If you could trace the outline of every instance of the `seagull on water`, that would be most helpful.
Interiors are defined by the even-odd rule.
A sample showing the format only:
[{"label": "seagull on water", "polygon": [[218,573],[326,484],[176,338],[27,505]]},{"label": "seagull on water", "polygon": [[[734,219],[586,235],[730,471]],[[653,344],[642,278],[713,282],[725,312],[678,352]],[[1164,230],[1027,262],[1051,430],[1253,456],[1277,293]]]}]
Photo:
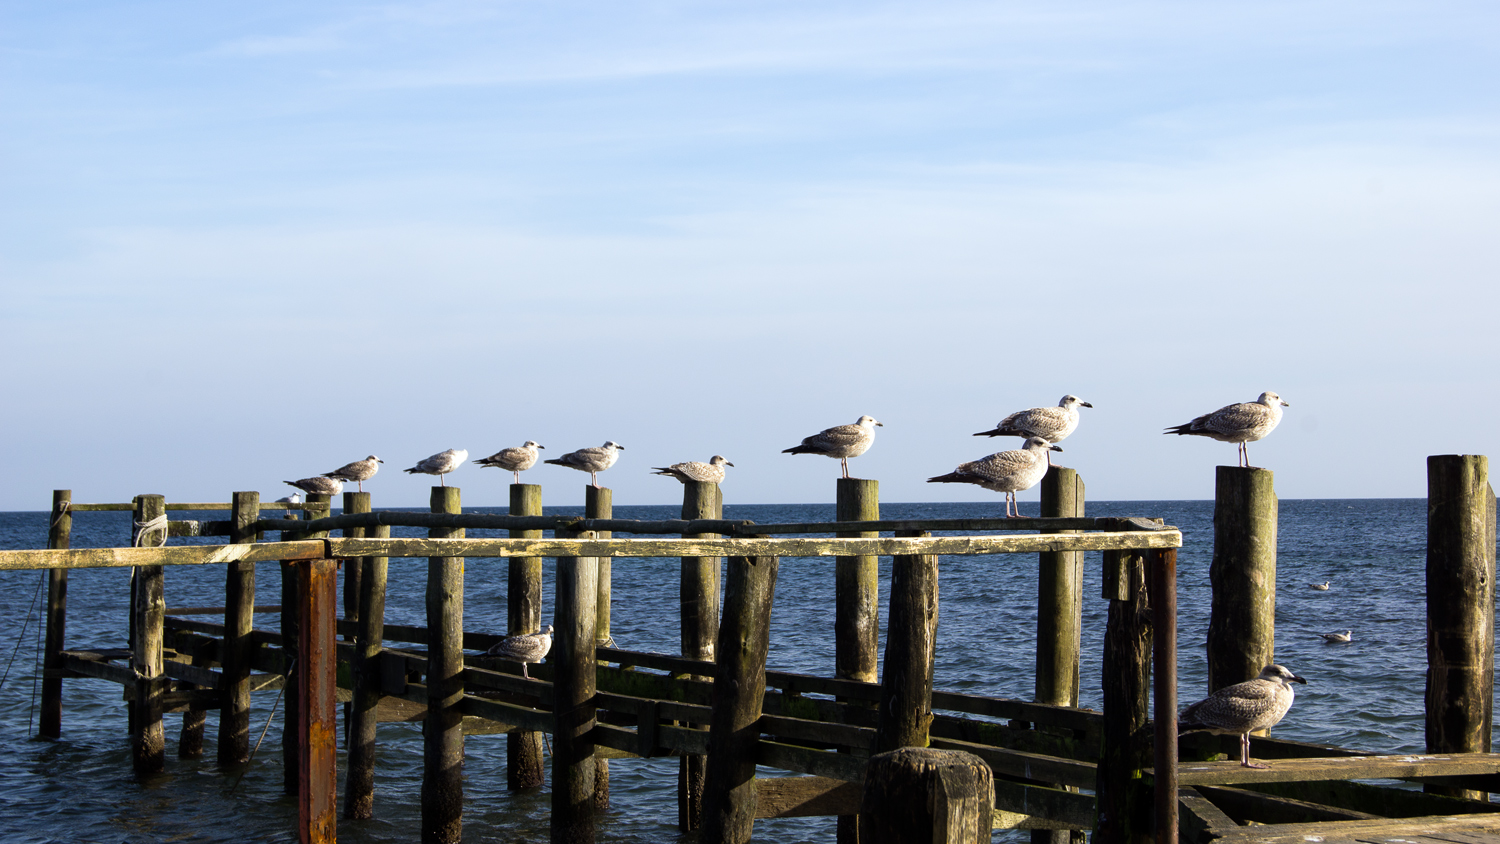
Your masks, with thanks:
[{"label": "seagull on water", "polygon": [[1093,407],[1090,403],[1070,394],[1064,396],[1055,407],[1039,407],[1013,413],[1001,420],[993,430],[973,434],[976,436],[1017,436],[1025,438],[1035,436],[1054,444],[1063,440],[1075,430],[1079,422],[1079,407]]},{"label": "seagull on water", "polygon": [[1216,441],[1238,443],[1240,465],[1250,468],[1246,443],[1264,438],[1274,430],[1282,418],[1282,407],[1290,407],[1277,393],[1268,391],[1262,393],[1256,401],[1232,404],[1198,417],[1187,423],[1167,428],[1165,434],[1208,436]]},{"label": "seagull on water", "polygon": [[800,445],[786,449],[781,453],[798,454],[816,454],[841,459],[844,478],[849,478],[847,459],[862,455],[872,446],[875,436],[874,428],[884,426],[871,416],[863,415],[854,424],[835,426],[803,439]]},{"label": "seagull on water", "polygon": [[461,449],[450,449],[428,457],[420,461],[413,467],[403,470],[409,474],[417,473],[435,475],[440,478],[440,486],[446,486],[443,476],[455,470],[468,456],[467,450]]},{"label": "seagull on water", "polygon": [[1184,729],[1204,729],[1217,734],[1236,734],[1240,736],[1242,767],[1265,769],[1270,766],[1251,762],[1249,756],[1250,732],[1267,729],[1279,722],[1291,707],[1294,699],[1293,683],[1306,684],[1306,680],[1276,663],[1265,667],[1256,679],[1225,687],[1183,710],[1179,718],[1179,726]]},{"label": "seagull on water", "polygon": [[549,625],[539,633],[510,635],[501,640],[487,650],[485,655],[496,656],[522,664],[524,678],[529,679],[528,664],[540,662],[548,654],[552,642],[553,626]]},{"label": "seagull on water", "polygon": [[322,477],[337,479],[343,481],[355,481],[359,486],[359,491],[362,492],[362,482],[374,476],[378,470],[378,465],[384,462],[373,454],[362,460],[349,463],[329,473],[325,473]]},{"label": "seagull on water", "polygon": [[597,473],[608,469],[614,465],[618,458],[618,451],[625,447],[613,441],[606,441],[602,446],[585,448],[563,455],[558,458],[543,461],[548,464],[559,465],[590,473],[592,486],[598,489]]},{"label": "seagull on water", "polygon": [[735,466],[721,455],[714,455],[708,463],[691,461],[674,464],[668,467],[654,467],[654,474],[673,477],[685,484],[690,481],[716,483],[722,483],[725,476],[725,466]]},{"label": "seagull on water", "polygon": [[1322,633],[1318,634],[1329,644],[1342,643],[1347,643],[1352,641],[1352,631],[1347,629],[1341,633],[1336,632],[1332,633]]},{"label": "seagull on water", "polygon": [[291,485],[309,494],[319,494],[338,495],[342,490],[344,484],[340,480],[323,476],[317,476],[293,481],[284,481],[284,483]]},{"label": "seagull on water", "polygon": [[[1023,448],[995,453],[978,460],[961,464],[951,473],[927,479],[929,483],[972,483],[989,490],[1006,493],[1006,518],[1021,516],[1014,493],[1028,489],[1044,477],[1050,464],[1050,451],[1062,451],[1061,447],[1037,436],[1027,438]],[[1012,504],[1015,510],[1012,515]]]},{"label": "seagull on water", "polygon": [[1310,583],[1309,587],[1314,590],[1321,591],[1328,591],[1331,586],[1331,581],[1326,581],[1320,584],[1316,583]]},{"label": "seagull on water", "polygon": [[519,472],[532,468],[535,464],[539,457],[538,450],[546,447],[528,439],[522,446],[506,448],[488,457],[473,461],[478,465],[512,471],[515,483],[519,484]]}]

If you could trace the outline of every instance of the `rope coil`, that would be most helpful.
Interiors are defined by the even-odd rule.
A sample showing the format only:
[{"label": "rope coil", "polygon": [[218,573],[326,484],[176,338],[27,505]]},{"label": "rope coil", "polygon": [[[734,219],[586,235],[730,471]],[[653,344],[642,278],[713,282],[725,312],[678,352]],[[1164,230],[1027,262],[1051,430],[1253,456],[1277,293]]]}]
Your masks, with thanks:
[{"label": "rope coil", "polygon": [[55,512],[56,514],[48,527],[54,527],[60,522],[62,518],[70,512],[71,506],[71,502],[67,500],[58,501],[58,505]]},{"label": "rope coil", "polygon": [[164,513],[144,522],[133,520],[132,547],[142,547],[144,538],[147,534],[158,530],[162,532],[163,545],[168,535],[168,516]]}]

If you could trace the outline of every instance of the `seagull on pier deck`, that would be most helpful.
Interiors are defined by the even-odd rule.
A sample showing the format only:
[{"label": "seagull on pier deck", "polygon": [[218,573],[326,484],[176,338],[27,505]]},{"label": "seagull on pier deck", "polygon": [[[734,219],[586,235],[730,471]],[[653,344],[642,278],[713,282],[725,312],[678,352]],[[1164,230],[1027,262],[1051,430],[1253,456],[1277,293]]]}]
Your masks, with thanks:
[{"label": "seagull on pier deck", "polygon": [[1269,728],[1281,720],[1293,704],[1294,692],[1291,683],[1306,684],[1306,680],[1276,663],[1265,667],[1256,679],[1225,687],[1183,710],[1178,720],[1181,729],[1204,729],[1217,734],[1239,734],[1241,746],[1241,766],[1265,769],[1267,765],[1252,763],[1249,756],[1249,734],[1254,731]]},{"label": "seagull on pier deck", "polygon": [[592,486],[598,489],[597,473],[609,469],[618,460],[618,451],[624,447],[613,441],[607,441],[602,446],[585,448],[563,455],[558,458],[543,461],[548,464],[558,465],[590,473]]},{"label": "seagull on pier deck", "polygon": [[1352,630],[1346,630],[1341,633],[1336,632],[1332,633],[1322,633],[1318,634],[1329,644],[1344,643],[1352,642]]},{"label": "seagull on pier deck", "polygon": [[847,459],[862,455],[872,446],[875,436],[874,428],[884,426],[871,416],[863,415],[854,424],[835,426],[803,439],[800,445],[786,449],[781,453],[798,454],[816,454],[842,460],[843,478],[849,478]]},{"label": "seagull on pier deck", "polygon": [[[1022,449],[1003,451],[961,465],[951,473],[927,479],[929,483],[972,483],[986,489],[1006,493],[1006,518],[1021,516],[1014,493],[1028,489],[1044,477],[1050,464],[1050,451],[1062,451],[1061,447],[1050,443],[1042,437],[1033,436],[1027,439]],[[1015,510],[1012,515],[1012,504]]]},{"label": "seagull on pier deck", "polygon": [[522,664],[524,678],[529,679],[528,664],[541,662],[550,650],[554,628],[550,624],[542,631],[537,633],[509,635],[486,650],[486,655],[495,656]]},{"label": "seagull on pier deck", "polygon": [[474,461],[478,466],[499,468],[513,472],[514,483],[519,484],[519,472],[533,468],[539,457],[538,450],[546,447],[529,440],[519,447],[508,447],[488,457]]},{"label": "seagull on pier deck", "polygon": [[342,492],[343,485],[342,481],[324,476],[317,476],[293,481],[284,481],[284,483],[291,485],[309,494],[320,494],[337,495]]},{"label": "seagull on pier deck", "polygon": [[1326,581],[1320,584],[1316,583],[1310,583],[1309,587],[1314,590],[1321,591],[1328,591],[1331,586],[1331,581]]},{"label": "seagull on pier deck", "polygon": [[384,462],[373,454],[362,460],[349,463],[329,473],[325,473],[322,477],[337,479],[343,481],[355,481],[359,486],[359,491],[362,492],[362,481],[373,477],[378,470],[378,465]]},{"label": "seagull on pier deck", "polygon": [[1013,413],[1001,420],[993,430],[973,434],[976,436],[1018,436],[1023,438],[1036,436],[1055,444],[1063,440],[1075,430],[1079,422],[1079,407],[1093,407],[1090,403],[1070,394],[1064,396],[1056,407],[1039,407]]},{"label": "seagull on pier deck", "polygon": [[720,455],[714,455],[708,463],[691,461],[674,464],[668,467],[654,467],[654,474],[673,477],[685,484],[690,481],[716,483],[722,483],[725,476],[725,466],[733,467],[735,465]]},{"label": "seagull on pier deck", "polygon": [[1193,435],[1207,436],[1216,441],[1238,443],[1240,466],[1250,468],[1246,443],[1264,438],[1276,428],[1282,417],[1282,407],[1290,406],[1272,391],[1262,393],[1256,401],[1232,404],[1198,417],[1187,423],[1167,428],[1164,434]]},{"label": "seagull on pier deck", "polygon": [[420,461],[413,467],[403,470],[409,474],[420,473],[439,476],[440,480],[440,486],[446,486],[443,476],[455,470],[468,456],[467,450],[461,449],[449,449],[443,452],[430,456]]}]

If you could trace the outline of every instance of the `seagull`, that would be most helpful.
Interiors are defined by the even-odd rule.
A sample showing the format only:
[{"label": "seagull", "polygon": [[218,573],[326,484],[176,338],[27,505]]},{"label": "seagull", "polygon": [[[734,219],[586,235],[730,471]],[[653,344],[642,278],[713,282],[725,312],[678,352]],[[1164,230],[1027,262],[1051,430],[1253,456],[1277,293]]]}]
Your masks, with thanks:
[{"label": "seagull", "polygon": [[714,455],[708,463],[693,461],[679,463],[666,467],[655,467],[654,474],[673,477],[685,484],[690,481],[716,483],[722,483],[725,476],[724,466],[735,466],[721,455]]},{"label": "seagull", "polygon": [[1316,583],[1310,583],[1309,588],[1319,591],[1328,591],[1331,586],[1331,581],[1326,581],[1320,584]]},{"label": "seagull", "polygon": [[283,481],[309,494],[320,494],[337,495],[342,491],[343,485],[342,481],[322,476],[317,476],[293,481]]},{"label": "seagull", "polygon": [[374,476],[378,470],[378,465],[384,462],[373,454],[362,460],[349,463],[329,473],[325,473],[322,477],[337,479],[343,481],[356,481],[359,485],[359,491],[362,492],[362,482]]},{"label": "seagull", "polygon": [[[972,483],[993,491],[1006,493],[1006,518],[1021,516],[1014,493],[1031,488],[1045,475],[1049,467],[1051,451],[1062,451],[1061,447],[1050,443],[1040,436],[1027,437],[1022,449],[1002,451],[971,462],[963,463],[952,473],[928,479],[928,483]],[[1016,506],[1012,516],[1012,504]]]},{"label": "seagull", "polygon": [[403,470],[409,474],[420,473],[439,476],[441,486],[446,486],[443,476],[455,470],[468,456],[467,450],[461,449],[451,449],[428,457],[420,461],[413,467]]},{"label": "seagull", "polygon": [[512,471],[515,483],[519,484],[519,472],[532,468],[539,457],[538,450],[546,447],[528,439],[522,446],[505,448],[488,457],[473,461],[477,464],[486,467],[494,467]]},{"label": "seagull", "polygon": [[614,441],[607,441],[601,446],[580,449],[557,458],[544,461],[545,463],[563,466],[590,473],[592,486],[598,489],[597,473],[608,469],[618,460],[618,450],[625,448]]},{"label": "seagull", "polygon": [[1079,422],[1079,407],[1093,407],[1090,403],[1070,394],[1064,396],[1055,407],[1039,407],[1013,413],[1001,420],[993,430],[977,433],[973,436],[1010,436],[1029,437],[1036,436],[1055,444],[1063,440],[1075,430]]},{"label": "seagull", "polygon": [[1341,633],[1323,633],[1317,634],[1324,638],[1325,642],[1330,644],[1339,643],[1347,643],[1352,641],[1352,630],[1346,630]]},{"label": "seagull", "polygon": [[552,642],[553,626],[549,625],[539,633],[510,635],[501,640],[487,650],[485,655],[496,656],[522,664],[524,678],[529,679],[528,664],[540,662],[548,653]]},{"label": "seagull", "polygon": [[849,478],[847,458],[861,456],[872,446],[875,436],[874,427],[884,425],[868,415],[863,415],[854,424],[831,427],[804,439],[800,445],[786,449],[781,453],[800,454],[815,454],[841,459],[844,478]]},{"label": "seagull", "polygon": [[1307,683],[1305,679],[1275,663],[1265,667],[1256,679],[1224,687],[1184,710],[1179,717],[1180,726],[1187,729],[1197,728],[1220,734],[1239,734],[1241,746],[1241,766],[1264,769],[1270,766],[1249,762],[1249,736],[1252,731],[1270,728],[1281,720],[1293,704],[1294,692],[1291,683]]},{"label": "seagull", "polygon": [[1290,407],[1277,393],[1268,391],[1262,393],[1256,401],[1232,404],[1194,419],[1188,423],[1167,428],[1164,434],[1193,435],[1206,436],[1218,441],[1237,443],[1239,448],[1240,465],[1249,469],[1247,442],[1261,440],[1274,430],[1282,418],[1282,407]]},{"label": "seagull", "polygon": [[302,503],[300,493],[294,493],[275,500],[275,503],[294,505]]}]

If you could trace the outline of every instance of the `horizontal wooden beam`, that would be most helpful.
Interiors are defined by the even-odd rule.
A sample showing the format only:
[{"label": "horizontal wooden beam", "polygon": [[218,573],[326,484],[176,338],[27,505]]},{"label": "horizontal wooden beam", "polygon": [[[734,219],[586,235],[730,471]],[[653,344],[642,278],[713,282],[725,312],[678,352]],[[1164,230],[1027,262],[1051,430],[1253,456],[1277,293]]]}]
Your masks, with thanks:
[{"label": "horizontal wooden beam", "polygon": [[1181,763],[1178,767],[1179,785],[1225,785],[1241,783],[1379,779],[1476,775],[1500,773],[1500,754],[1493,753],[1414,755],[1280,759],[1266,769],[1247,768],[1233,761]]},{"label": "horizontal wooden beam", "polygon": [[[228,511],[234,509],[231,502],[214,502],[212,503],[168,503],[164,506],[167,511]],[[134,510],[134,503],[74,503],[69,506],[70,512],[89,512],[122,511],[129,512]],[[294,504],[262,500],[259,506],[260,510],[305,510],[305,505],[301,503]]]},{"label": "horizontal wooden beam", "polygon": [[[1306,844],[1312,835],[1323,841],[1375,841],[1426,836],[1426,841],[1453,834],[1500,833],[1500,820],[1493,814],[1450,815],[1395,819],[1382,819],[1253,826],[1220,832],[1214,844]],[[1452,840],[1478,840],[1472,838],[1460,837]]]},{"label": "horizontal wooden beam", "polygon": [[326,559],[330,558],[325,539],[272,543],[159,547],[79,549],[67,550],[0,550],[0,570],[61,569],[123,567],[154,565],[212,565],[239,561],[256,562]]}]

